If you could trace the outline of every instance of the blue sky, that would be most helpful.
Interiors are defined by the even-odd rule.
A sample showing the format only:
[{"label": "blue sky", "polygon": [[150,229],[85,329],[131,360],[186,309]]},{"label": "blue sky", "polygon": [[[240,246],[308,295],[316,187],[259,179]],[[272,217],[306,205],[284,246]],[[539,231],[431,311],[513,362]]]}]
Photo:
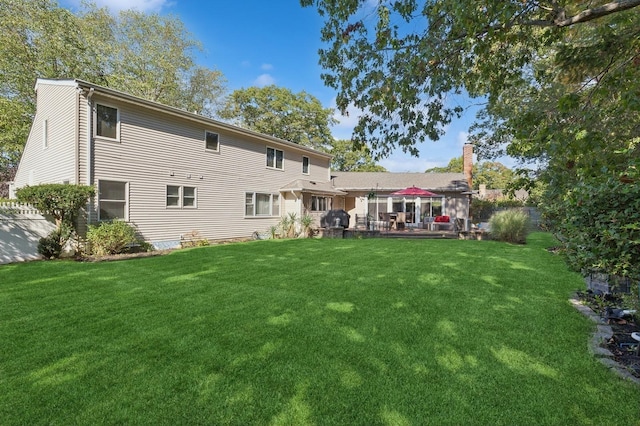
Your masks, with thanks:
[{"label": "blue sky", "polygon": [[[314,8],[302,8],[297,0],[275,1],[247,0],[224,1],[164,0],[95,0],[99,6],[107,6],[113,11],[128,8],[133,8],[142,11],[176,15],[183,21],[188,31],[203,44],[204,51],[198,58],[199,65],[220,70],[227,80],[227,86],[230,92],[236,89],[273,84],[298,92],[303,90],[319,99],[325,107],[335,107],[336,91],[323,85],[321,78],[322,69],[318,64],[318,50],[321,46],[320,35],[322,20]],[[475,111],[471,109],[460,119],[456,120],[447,127],[446,135],[436,142],[428,141],[419,146],[420,158],[413,157],[398,150],[379,163],[389,171],[398,172],[422,172],[434,166],[445,166],[451,159],[462,155],[462,146],[466,141],[468,127],[474,117]],[[340,139],[349,139],[358,113],[354,110],[346,118],[336,112],[336,117],[341,123],[332,128],[333,137]],[[61,6],[73,8],[79,4],[80,0],[60,0]]]}]

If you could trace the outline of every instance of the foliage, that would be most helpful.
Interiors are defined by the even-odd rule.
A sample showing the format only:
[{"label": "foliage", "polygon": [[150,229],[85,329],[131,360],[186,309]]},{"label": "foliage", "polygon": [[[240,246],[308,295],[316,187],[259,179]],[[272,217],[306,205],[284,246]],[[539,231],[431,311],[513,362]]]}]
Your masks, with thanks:
[{"label": "foliage", "polygon": [[163,16],[126,10],[114,16],[90,3],[84,3],[76,14],[59,6],[55,0],[3,0],[0,4],[0,118],[0,176],[6,168],[17,165],[35,112],[35,94],[33,87],[37,78],[78,78],[148,99],[209,116],[214,116],[225,90],[225,82],[221,72],[196,66],[195,57],[201,46],[185,29],[183,24],[176,16]]},{"label": "foliage", "polygon": [[300,223],[302,227],[302,234],[304,237],[311,238],[313,235],[313,231],[314,217],[308,214],[304,214],[300,219]]},{"label": "foliage", "polygon": [[507,199],[489,200],[477,198],[473,198],[471,201],[470,210],[470,214],[475,222],[484,222],[489,220],[494,212],[501,209],[505,209],[517,207],[522,207],[526,204],[523,201],[515,199]]},{"label": "foliage", "polygon": [[235,90],[228,98],[225,108],[219,112],[221,116],[249,129],[316,149],[326,150],[332,138],[329,126],[336,123],[332,116],[334,111],[330,108],[324,108],[317,98],[303,91],[295,94],[288,89],[271,85],[263,87],[253,87]]},{"label": "foliage", "polygon": [[136,230],[128,223],[120,220],[102,222],[96,225],[90,225],[87,234],[87,241],[89,245],[91,253],[95,255],[100,256],[125,253],[131,245],[136,244],[139,240],[136,234]]},{"label": "foliage", "polygon": [[333,156],[331,165],[331,169],[335,171],[370,172],[383,172],[387,171],[383,166],[379,165],[373,160],[372,156],[367,147],[363,146],[358,147],[354,146],[353,142],[349,140],[332,140],[331,145],[330,152]]},{"label": "foliage", "polygon": [[181,237],[181,248],[198,247],[202,247],[210,245],[209,240],[203,237],[198,230],[193,230],[186,234]]},{"label": "foliage", "polygon": [[[572,43],[566,28],[583,26],[606,27],[609,17],[628,19],[637,12],[629,9],[640,5],[640,0],[612,2],[608,7],[591,7],[591,3],[544,3],[528,1],[511,2],[495,0],[480,3],[470,0],[444,0],[377,2],[362,0],[339,2],[328,0],[300,0],[303,6],[315,6],[325,19],[320,39],[327,44],[320,52],[320,63],[326,71],[322,76],[326,84],[338,91],[336,102],[339,110],[344,114],[351,105],[363,111],[352,137],[358,144],[368,144],[378,156],[383,156],[397,148],[414,155],[418,154],[417,145],[428,139],[438,140],[448,123],[463,111],[463,107],[448,97],[466,92],[473,97],[487,96],[491,100],[502,95],[505,89],[532,72],[530,65],[539,59],[538,53],[543,48],[565,42],[569,49],[581,46],[580,42]],[[630,30],[626,38],[633,38],[637,27],[629,25],[611,31]],[[608,51],[600,49],[591,52],[596,54]],[[521,101],[517,98],[511,98],[515,104]]]},{"label": "foliage", "polygon": [[268,234],[271,239],[275,239],[279,237],[280,235],[280,231],[278,226],[276,225],[271,225],[268,230]]},{"label": "foliage", "polygon": [[447,166],[441,167],[435,167],[425,170],[425,173],[463,173],[463,156],[458,156],[460,157],[455,157],[450,160]]},{"label": "foliage", "polygon": [[59,229],[63,224],[67,224],[75,228],[74,222],[79,212],[85,205],[90,197],[95,196],[95,189],[91,186],[60,184],[43,184],[32,186],[26,186],[16,190],[16,196],[19,201],[23,203],[30,204],[41,212],[42,214],[52,216],[56,222]]},{"label": "foliage", "polygon": [[[478,189],[480,184],[484,184],[489,189],[505,189],[510,186],[514,179],[514,172],[509,168],[497,161],[485,161],[472,165],[473,185],[473,189]],[[447,166],[443,167],[434,167],[426,170],[425,173],[463,173],[463,157],[459,156],[450,160]]]},{"label": "foliage", "polygon": [[569,263],[577,270],[587,273],[599,271],[640,280],[640,185],[638,184],[640,175],[636,174],[623,177],[611,176],[604,182],[596,178],[578,183],[566,196],[566,200],[547,207],[547,216],[552,220],[559,237],[564,243]]},{"label": "foliage", "polygon": [[531,225],[529,217],[523,212],[518,210],[506,210],[495,213],[490,219],[489,222],[491,238],[500,241],[524,244],[528,235],[531,231]]},{"label": "foliage", "polygon": [[66,244],[71,238],[73,233],[73,229],[65,223],[62,226],[54,230],[45,237],[40,238],[38,242],[37,249],[38,253],[46,259],[52,259],[59,258]]}]

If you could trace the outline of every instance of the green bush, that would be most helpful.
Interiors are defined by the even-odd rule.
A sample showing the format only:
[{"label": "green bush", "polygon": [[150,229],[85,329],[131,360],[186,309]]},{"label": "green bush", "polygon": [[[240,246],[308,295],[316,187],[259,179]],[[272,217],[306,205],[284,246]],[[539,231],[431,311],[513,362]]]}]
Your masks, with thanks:
[{"label": "green bush", "polygon": [[564,245],[568,263],[576,270],[586,274],[592,272],[602,272],[636,280],[640,279],[640,171],[635,171],[636,175],[632,175],[630,169],[630,176],[601,176],[579,182],[569,191],[564,199],[551,211],[557,235]]},{"label": "green bush", "polygon": [[46,236],[39,239],[37,249],[38,253],[46,259],[54,259],[59,257],[67,242],[71,238],[72,230],[69,226],[63,225],[61,227],[56,229]]},{"label": "green bush", "polygon": [[55,220],[59,228],[63,222],[72,226],[79,212],[84,206],[89,198],[95,195],[95,189],[90,186],[63,184],[42,184],[40,185],[23,187],[16,190],[16,196],[19,202],[30,204],[40,211],[42,214],[52,216]]},{"label": "green bush", "polygon": [[521,211],[517,210],[506,210],[497,213],[492,216],[489,222],[491,238],[496,240],[514,243],[520,243],[522,244],[526,242],[526,238],[531,229],[531,224],[528,215]]},{"label": "green bush", "polygon": [[139,242],[134,227],[123,221],[116,220],[109,222],[103,222],[97,225],[90,226],[87,235],[87,241],[89,245],[91,253],[98,256],[102,256],[110,254],[118,254],[127,252],[131,246]]}]

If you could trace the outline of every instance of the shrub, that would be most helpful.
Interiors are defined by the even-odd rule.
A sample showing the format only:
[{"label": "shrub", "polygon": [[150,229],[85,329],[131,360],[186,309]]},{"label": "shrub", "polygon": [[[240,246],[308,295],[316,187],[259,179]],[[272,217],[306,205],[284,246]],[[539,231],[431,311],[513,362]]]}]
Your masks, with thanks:
[{"label": "shrub", "polygon": [[20,188],[16,191],[16,196],[19,201],[23,203],[31,204],[43,214],[52,216],[55,220],[58,227],[63,223],[72,224],[81,208],[87,203],[87,200],[95,194],[95,189],[90,186],[63,184],[42,184],[34,186],[27,186]]},{"label": "shrub", "polygon": [[638,280],[640,276],[640,171],[635,171],[636,175],[631,175],[631,169],[629,175],[618,177],[614,175],[583,180],[575,185],[561,202],[547,209],[547,215],[552,218],[557,235],[564,245],[568,263],[576,270],[587,274],[591,272],[601,272]]},{"label": "shrub", "polygon": [[198,230],[194,230],[189,233],[181,236],[181,247],[183,248],[196,247],[200,247],[209,246],[210,244],[208,239],[202,237]]},{"label": "shrub", "polygon": [[40,238],[38,244],[37,249],[38,253],[46,259],[51,259],[58,258],[62,252],[66,244],[72,236],[73,231],[71,227],[63,224],[61,227],[54,230],[45,237]]},{"label": "shrub", "polygon": [[103,222],[97,225],[90,226],[87,235],[87,241],[93,254],[99,256],[124,253],[128,250],[131,245],[139,242],[134,228],[126,222],[117,220],[109,222]]},{"label": "shrub", "polygon": [[496,240],[514,243],[525,243],[527,235],[528,235],[531,229],[531,225],[529,217],[523,212],[516,210],[506,210],[494,214],[489,221],[491,237]]}]

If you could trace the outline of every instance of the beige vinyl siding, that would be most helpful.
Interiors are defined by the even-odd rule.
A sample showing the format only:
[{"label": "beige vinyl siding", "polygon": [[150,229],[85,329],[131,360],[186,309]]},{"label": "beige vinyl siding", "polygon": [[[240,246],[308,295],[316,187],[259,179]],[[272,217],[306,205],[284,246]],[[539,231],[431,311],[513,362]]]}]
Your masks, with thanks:
[{"label": "beige vinyl siding", "polygon": [[[95,139],[95,179],[126,181],[129,185],[129,221],[135,224],[144,238],[149,241],[179,240],[180,236],[196,230],[205,238],[220,239],[250,236],[256,230],[262,231],[279,222],[279,217],[261,218],[245,218],[245,192],[279,193],[279,189],[295,179],[303,178],[325,180],[326,171],[315,165],[327,160],[317,158],[311,153],[286,146],[281,146],[248,136],[242,136],[207,125],[109,99],[106,103],[120,109],[120,142]],[[195,187],[197,191],[197,209],[166,208],[166,185]],[[284,151],[284,170],[269,169],[266,165],[266,146],[271,146]],[[205,129],[219,133],[219,153],[205,150]],[[310,175],[302,175],[302,155],[310,157],[311,163]],[[93,99],[94,104],[102,101],[96,93]],[[281,215],[287,214],[281,199]]]},{"label": "beige vinyl siding", "polygon": [[[78,138],[76,120],[77,95],[75,85],[49,84],[38,84],[37,89],[38,94],[37,109],[18,170],[14,181],[17,188],[30,184],[34,185],[42,183],[77,183],[77,142]],[[44,146],[43,131],[45,119],[47,123],[47,147]]]}]

